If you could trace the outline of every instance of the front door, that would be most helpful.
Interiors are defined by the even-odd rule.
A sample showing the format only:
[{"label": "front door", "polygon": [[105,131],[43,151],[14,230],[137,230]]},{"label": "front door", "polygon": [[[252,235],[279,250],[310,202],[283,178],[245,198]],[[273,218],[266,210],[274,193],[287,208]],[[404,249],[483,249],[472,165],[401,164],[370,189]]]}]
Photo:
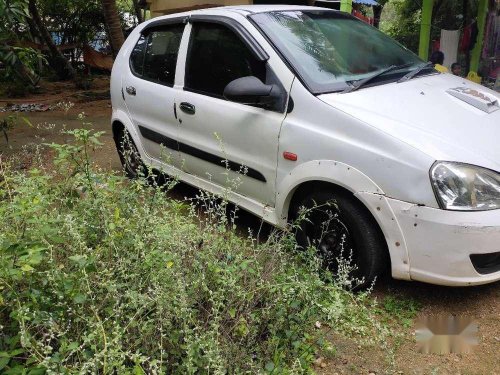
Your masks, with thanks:
[{"label": "front door", "polygon": [[186,65],[184,81],[184,90],[178,93],[177,100],[179,120],[179,148],[184,170],[218,185],[268,205],[274,206],[275,198],[275,184],[279,135],[281,124],[285,116],[284,104],[279,108],[266,109],[224,100],[223,91],[226,85],[235,79],[247,76],[254,76],[266,83],[272,82],[278,84],[283,91],[283,103],[286,103],[286,91],[276,78],[267,62],[258,59],[236,32],[219,23],[210,23],[205,21],[192,23],[189,47],[186,58]]},{"label": "front door", "polygon": [[178,167],[180,165],[177,147],[178,123],[174,111],[175,96],[174,81],[179,48],[185,24],[171,24],[162,26],[146,31],[140,38],[131,54],[128,73],[122,79],[123,93],[130,117],[139,131],[144,149],[150,157]]}]

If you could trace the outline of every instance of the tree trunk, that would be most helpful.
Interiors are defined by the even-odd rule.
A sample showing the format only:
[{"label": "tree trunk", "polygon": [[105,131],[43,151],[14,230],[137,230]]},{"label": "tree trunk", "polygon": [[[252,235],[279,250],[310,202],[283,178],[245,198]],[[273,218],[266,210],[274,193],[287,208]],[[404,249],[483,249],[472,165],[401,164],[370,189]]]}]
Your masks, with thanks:
[{"label": "tree trunk", "polygon": [[142,23],[144,20],[141,8],[140,8],[138,0],[133,0],[133,4],[135,13],[137,18],[138,24]]},{"label": "tree trunk", "polygon": [[[33,20],[28,16],[26,16],[25,19],[29,27],[29,32],[31,36],[31,40],[36,43],[39,44],[43,45],[43,41],[40,36],[39,32]],[[43,70],[43,58],[40,56],[38,59],[38,73],[42,74],[41,73]]]},{"label": "tree trunk", "polygon": [[381,15],[382,14],[383,6],[384,5],[380,5],[376,6],[373,6],[374,22],[373,26],[377,28],[379,28]]},{"label": "tree trunk", "polygon": [[25,18],[27,25],[28,23],[29,30],[31,37],[34,42],[41,43],[41,40],[40,35],[36,26],[33,20],[28,16],[25,17]]},{"label": "tree trunk", "polygon": [[49,62],[52,68],[53,68],[60,79],[73,79],[76,75],[76,71],[55,44],[49,32],[45,26],[39,13],[36,4],[36,0],[29,0],[29,11],[41,37],[44,43],[49,50],[50,56]]},{"label": "tree trunk", "polygon": [[119,15],[115,0],[101,0],[102,5],[106,24],[107,24],[108,35],[114,58],[118,54],[119,50],[124,42],[124,35],[122,29]]}]

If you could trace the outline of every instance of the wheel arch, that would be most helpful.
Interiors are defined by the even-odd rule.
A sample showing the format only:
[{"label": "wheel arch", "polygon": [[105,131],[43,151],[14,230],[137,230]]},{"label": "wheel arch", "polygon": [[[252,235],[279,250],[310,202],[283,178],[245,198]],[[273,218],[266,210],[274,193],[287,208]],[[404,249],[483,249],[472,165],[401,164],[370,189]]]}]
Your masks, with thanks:
[{"label": "wheel arch", "polygon": [[278,185],[276,204],[277,213],[279,214],[281,219],[287,221],[289,212],[290,204],[297,191],[300,193],[308,187],[312,187],[318,184],[326,184],[355,194],[359,192],[368,192],[376,194],[384,195],[384,193],[378,185],[362,172],[351,166],[340,162],[328,160],[315,160],[303,163],[291,170],[282,180]]},{"label": "wheel arch", "polygon": [[118,120],[114,120],[112,123],[112,130],[113,138],[116,144],[118,147],[119,137],[123,132],[125,130],[125,126],[122,122]]},{"label": "wheel arch", "polygon": [[116,109],[118,110],[113,111],[113,116],[111,122],[112,132],[115,143],[118,147],[117,141],[117,137],[120,131],[126,130],[128,132],[137,148],[144,162],[150,163],[150,158],[145,150],[137,129],[130,120],[127,114],[121,109]]},{"label": "wheel arch", "polygon": [[279,185],[283,187],[288,185],[288,189],[279,189],[277,193],[277,202],[276,209],[284,226],[289,220],[291,211],[295,202],[309,192],[319,188],[331,189],[350,195],[363,206],[374,221],[385,240],[387,246],[388,256],[393,277],[410,280],[409,271],[409,257],[403,233],[394,213],[386,198],[385,194],[380,187],[367,176],[355,168],[339,162],[322,160],[305,163],[291,171]]},{"label": "wheel arch", "polygon": [[[290,193],[289,202],[288,201],[287,219],[290,220],[293,216],[296,204],[309,194],[314,191],[323,190],[327,190],[347,195],[351,195],[354,199],[355,197],[354,193],[350,190],[344,187],[333,182],[323,180],[313,179],[301,183],[294,188]],[[359,199],[357,199],[360,203],[364,205]]]}]

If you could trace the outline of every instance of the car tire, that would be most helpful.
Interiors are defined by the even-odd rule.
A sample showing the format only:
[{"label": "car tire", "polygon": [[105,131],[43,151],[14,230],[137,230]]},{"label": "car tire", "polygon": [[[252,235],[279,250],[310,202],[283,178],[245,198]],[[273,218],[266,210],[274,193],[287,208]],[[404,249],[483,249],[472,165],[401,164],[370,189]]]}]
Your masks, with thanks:
[{"label": "car tire", "polygon": [[120,160],[124,171],[127,177],[131,179],[135,179],[142,175],[145,175],[146,168],[142,160],[139,152],[131,136],[126,130],[123,130],[117,135],[115,140]]},{"label": "car tire", "polygon": [[293,219],[297,220],[303,211],[305,217],[297,223],[296,232],[297,245],[305,249],[312,245],[316,248],[324,266],[330,269],[334,274],[338,273],[338,258],[350,259],[350,265],[356,268],[349,273],[349,278],[362,281],[355,284],[353,289],[363,289],[370,286],[376,278],[382,275],[388,265],[388,254],[386,242],[376,222],[367,209],[351,194],[347,192],[322,189],[301,197],[292,208]]}]

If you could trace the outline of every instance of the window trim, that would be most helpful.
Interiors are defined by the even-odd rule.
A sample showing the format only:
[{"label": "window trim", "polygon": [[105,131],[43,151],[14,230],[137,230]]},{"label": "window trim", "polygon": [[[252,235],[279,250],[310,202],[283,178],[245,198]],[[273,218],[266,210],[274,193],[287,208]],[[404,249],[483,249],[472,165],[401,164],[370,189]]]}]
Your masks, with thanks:
[{"label": "window trim", "polygon": [[[130,54],[129,59],[129,69],[132,74],[139,79],[163,86],[171,88],[175,85],[175,71],[174,74],[174,80],[172,84],[168,84],[163,82],[160,82],[144,77],[144,66],[147,48],[147,44],[150,36],[152,32],[161,31],[166,30],[172,26],[181,25],[183,26],[181,38],[185,31],[185,27],[186,23],[185,20],[188,17],[177,17],[172,19],[159,20],[146,25],[143,30],[140,31],[140,36],[134,45]],[[134,68],[132,66],[132,54],[135,47],[139,41],[141,37],[144,37],[146,45],[144,51],[143,55],[142,68],[143,74],[141,75],[135,72]],[[180,45],[177,54],[176,67],[178,63],[180,49]],[[164,22],[166,21],[173,21],[171,22]]]},{"label": "window trim", "polygon": [[146,47],[145,45],[142,57],[142,64],[141,62],[142,72],[144,69],[144,65],[145,55],[147,43],[147,38],[149,38],[141,33],[138,40],[136,42],[133,47],[129,57],[129,68],[132,74],[137,77],[143,79],[142,75],[139,74],[134,68],[132,64],[132,56],[135,49],[141,38],[144,37],[145,39]]},{"label": "window trim", "polygon": [[193,15],[189,17],[189,23],[195,23],[200,22],[218,24],[224,25],[234,32],[249,49],[254,55],[257,60],[261,62],[265,62],[269,60],[269,56],[262,46],[258,43],[248,30],[240,23],[236,20],[232,18],[226,16],[216,15]]},{"label": "window trim", "polygon": [[188,21],[189,17],[187,16],[183,16],[181,17],[174,17],[163,19],[161,19],[155,20],[147,24],[140,32],[143,35],[149,33],[153,29],[160,28],[164,26],[170,26],[176,24],[183,24],[185,25]]}]

